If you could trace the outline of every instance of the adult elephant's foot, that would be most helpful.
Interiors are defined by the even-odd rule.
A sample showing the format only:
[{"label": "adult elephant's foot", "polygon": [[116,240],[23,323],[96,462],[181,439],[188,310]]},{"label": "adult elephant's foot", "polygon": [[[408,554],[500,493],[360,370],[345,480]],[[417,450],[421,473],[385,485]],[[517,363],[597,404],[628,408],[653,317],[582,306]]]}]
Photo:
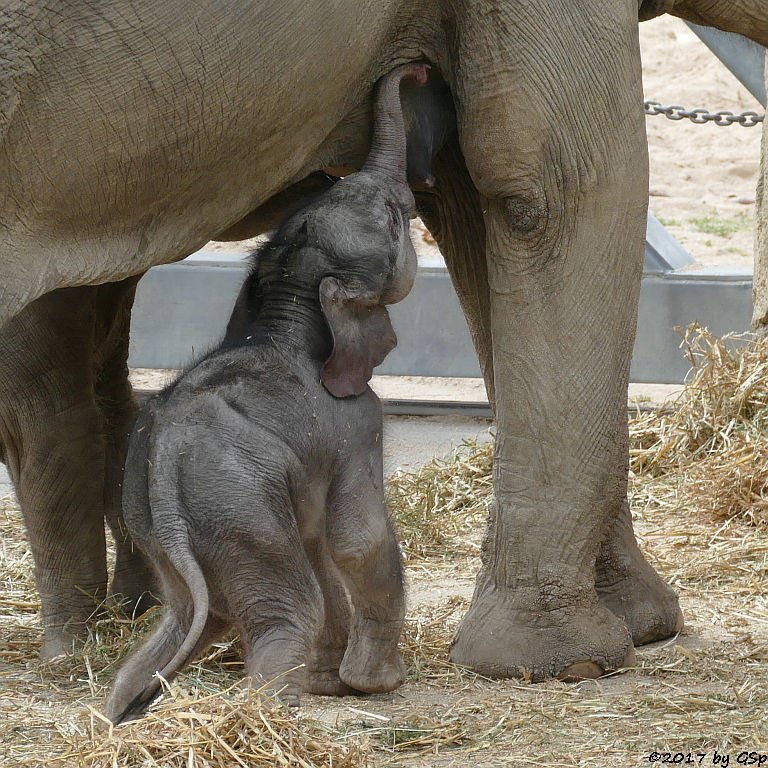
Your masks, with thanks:
[{"label": "adult elephant's foot", "polygon": [[635,540],[628,506],[623,504],[615,526],[601,548],[596,565],[596,587],[601,604],[626,623],[630,631],[635,646],[658,641],[674,636],[683,628],[684,620],[677,596],[672,588],[662,580],[650,564],[646,561]]},{"label": "adult elephant's foot", "polygon": [[449,653],[453,661],[490,677],[509,678],[525,678],[538,683],[550,677],[568,681],[599,677],[609,671],[632,665],[635,658],[631,637],[623,623],[609,611],[599,605],[595,597],[555,606],[546,589],[523,588],[512,591],[496,589],[481,574],[470,609],[457,630]]},{"label": "adult elephant's foot", "polygon": [[662,640],[672,637],[681,631],[684,625],[684,619],[677,597],[672,588],[662,581],[648,563],[623,575],[607,571],[598,572],[598,593],[601,604],[626,623],[632,636],[633,644],[637,646]]},{"label": "adult elephant's foot", "polygon": [[[65,590],[61,587],[55,593],[47,589],[40,591],[43,633],[40,657],[42,661],[49,662],[72,655],[87,639],[89,626],[103,611],[102,603],[106,590],[104,582],[85,587],[75,586]],[[37,568],[38,584],[45,583]]]},{"label": "adult elephant's foot", "polygon": [[81,604],[69,614],[59,614],[45,617],[44,622],[42,643],[40,651],[40,659],[45,662],[53,662],[72,655],[84,643],[88,636],[88,624],[99,612],[99,602],[95,600],[89,603]]},{"label": "adult elephant's foot", "polygon": [[80,638],[61,627],[46,627],[44,631],[42,645],[40,651],[40,659],[44,662],[53,662],[71,655],[76,644]]}]

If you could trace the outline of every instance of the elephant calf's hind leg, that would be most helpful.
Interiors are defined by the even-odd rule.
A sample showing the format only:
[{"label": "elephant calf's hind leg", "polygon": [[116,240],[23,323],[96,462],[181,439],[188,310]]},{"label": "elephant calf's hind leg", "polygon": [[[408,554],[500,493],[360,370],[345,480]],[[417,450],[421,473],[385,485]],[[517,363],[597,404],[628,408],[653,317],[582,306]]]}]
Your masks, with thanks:
[{"label": "elephant calf's hind leg", "polygon": [[340,679],[339,670],[348,643],[350,624],[350,613],[349,600],[337,569],[333,562],[324,539],[307,543],[306,547],[308,555],[323,594],[324,610],[323,626],[314,644],[308,671],[306,690],[312,694],[337,696],[352,695],[357,692]]},{"label": "elephant calf's hind leg", "polygon": [[[307,689],[307,670],[315,642],[323,623],[323,600],[321,590],[301,542],[297,528],[278,526],[268,532],[265,525],[255,527],[245,541],[232,546],[232,561],[238,564],[233,572],[221,575],[221,593],[227,597],[229,615],[235,617],[244,650],[246,669],[254,688],[263,688],[289,706],[299,706],[301,692]],[[272,519],[277,520],[284,516],[274,511]],[[268,536],[273,546],[264,546]]]}]

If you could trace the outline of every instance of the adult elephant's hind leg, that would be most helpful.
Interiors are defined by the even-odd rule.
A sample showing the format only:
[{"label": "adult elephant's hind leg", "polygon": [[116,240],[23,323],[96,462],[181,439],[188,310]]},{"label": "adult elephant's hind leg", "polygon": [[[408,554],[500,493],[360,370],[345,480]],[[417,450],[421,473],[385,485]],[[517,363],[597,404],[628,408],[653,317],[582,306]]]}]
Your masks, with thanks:
[{"label": "adult elephant's hind leg", "polygon": [[526,4],[508,4],[480,14],[483,2],[471,5],[457,22],[460,63],[452,75],[463,155],[482,200],[485,223],[497,422],[494,477],[497,500],[483,548],[483,562],[470,609],[453,640],[452,659],[490,675],[570,678],[595,676],[633,661],[632,639],[624,623],[599,602],[595,581],[596,556],[619,511],[614,500],[626,492],[625,400],[642,264],[642,249],[647,200],[647,161],[642,120],[636,2],[625,0],[607,15],[603,3],[592,0],[562,24],[560,3],[542,1],[531,15]]}]

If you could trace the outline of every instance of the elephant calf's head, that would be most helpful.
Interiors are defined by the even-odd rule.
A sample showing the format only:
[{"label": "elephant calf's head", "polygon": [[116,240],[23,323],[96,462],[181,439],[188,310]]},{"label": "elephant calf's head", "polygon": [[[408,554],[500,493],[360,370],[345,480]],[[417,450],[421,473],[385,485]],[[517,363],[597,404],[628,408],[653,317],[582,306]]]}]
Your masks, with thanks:
[{"label": "elephant calf's head", "polygon": [[286,294],[287,286],[294,299],[299,296],[317,301],[332,338],[332,350],[321,370],[321,379],[330,393],[339,398],[363,393],[374,369],[397,343],[385,306],[402,300],[412,288],[418,262],[409,234],[409,223],[416,205],[406,179],[406,137],[399,91],[401,79],[412,78],[421,84],[426,82],[428,66],[410,63],[394,70],[379,81],[374,102],[374,130],[371,150],[361,170],[344,178],[287,219],[261,253],[254,279],[245,285],[233,316],[253,320],[268,295]]}]

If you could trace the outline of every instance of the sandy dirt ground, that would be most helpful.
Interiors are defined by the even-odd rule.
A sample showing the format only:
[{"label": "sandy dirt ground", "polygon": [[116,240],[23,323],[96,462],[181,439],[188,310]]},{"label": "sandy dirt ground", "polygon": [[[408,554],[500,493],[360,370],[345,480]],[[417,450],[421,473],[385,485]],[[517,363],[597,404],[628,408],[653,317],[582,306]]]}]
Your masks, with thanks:
[{"label": "sandy dirt ground", "polygon": [[[759,170],[761,127],[720,127],[713,124],[697,125],[687,121],[671,121],[662,116],[650,116],[646,118],[650,164],[650,209],[700,263],[707,265],[752,264],[755,187]],[[703,107],[712,112],[727,110],[737,113],[750,110],[763,114],[763,108],[727,69],[711,53],[682,21],[669,17],[663,17],[640,25],[645,98],[658,101],[665,105],[679,104],[689,109]]]},{"label": "sandy dirt ground", "polygon": [[[339,699],[305,696],[301,716],[325,725],[335,741],[370,744],[376,765],[421,768],[500,768],[506,766],[638,768],[668,754],[667,763],[710,766],[727,754],[731,765],[768,752],[768,602],[768,530],[735,520],[726,523],[701,511],[674,503],[680,487],[672,480],[634,484],[631,496],[635,528],[649,560],[679,593],[687,624],[677,639],[639,648],[635,666],[603,680],[569,684],[552,681],[533,686],[517,680],[492,681],[450,665],[447,654],[451,636],[471,597],[483,524],[482,509],[460,522],[458,536],[445,527],[446,541],[428,554],[407,556],[408,612],[404,646],[409,678],[401,688],[389,694]],[[86,654],[50,667],[37,661],[40,633],[30,559],[17,506],[12,499],[0,500],[0,580],[5,598],[0,601],[0,767],[5,768],[71,768],[205,765],[201,747],[193,757],[150,763],[134,753],[117,762],[78,759],[77,751],[98,754],[106,737],[103,729],[89,739],[94,720],[87,707],[100,708],[121,644],[113,638],[130,623],[123,619],[98,631]],[[179,679],[180,689],[200,698],[234,685],[242,674],[241,654],[224,644],[211,655],[219,660],[191,666]],[[432,537],[450,517],[435,511],[439,518],[427,523]],[[400,534],[408,552],[408,539],[417,529],[401,524]],[[191,717],[206,717],[205,704],[190,704]],[[371,763],[359,762],[349,768],[370,768]],[[215,765],[243,766],[233,759]]]}]

